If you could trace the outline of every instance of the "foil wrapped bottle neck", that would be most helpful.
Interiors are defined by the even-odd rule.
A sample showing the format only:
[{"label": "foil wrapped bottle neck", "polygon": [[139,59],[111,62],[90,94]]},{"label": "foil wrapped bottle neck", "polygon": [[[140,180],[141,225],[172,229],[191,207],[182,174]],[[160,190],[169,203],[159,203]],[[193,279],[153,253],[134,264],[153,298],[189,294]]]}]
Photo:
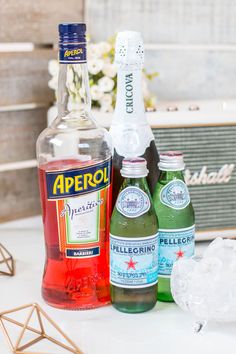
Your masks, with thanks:
[{"label": "foil wrapped bottle neck", "polygon": [[134,68],[142,69],[144,62],[144,46],[142,38],[140,32],[130,31],[124,31],[118,33],[116,40],[115,51],[115,63],[120,67],[124,68],[130,66]]}]

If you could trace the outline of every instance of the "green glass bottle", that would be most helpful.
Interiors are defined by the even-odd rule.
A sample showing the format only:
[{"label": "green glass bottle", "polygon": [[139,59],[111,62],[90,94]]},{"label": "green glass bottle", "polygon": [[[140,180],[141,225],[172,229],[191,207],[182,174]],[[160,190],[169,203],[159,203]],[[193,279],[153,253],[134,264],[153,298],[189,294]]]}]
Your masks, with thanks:
[{"label": "green glass bottle", "polygon": [[110,268],[111,298],[113,306],[120,311],[130,313],[137,313],[146,311],[154,307],[156,303],[157,286],[158,278],[158,222],[147,183],[146,178],[148,173],[146,160],[142,158],[127,158],[122,161],[122,167],[121,174],[124,178],[123,184],[117,199],[113,212],[110,225]]},{"label": "green glass bottle", "polygon": [[158,268],[159,275],[158,292],[157,300],[170,302],[174,301],[171,294],[170,283],[170,279],[173,263],[177,260],[183,257],[191,257],[194,253],[195,226],[194,211],[190,199],[188,189],[185,183],[182,171],[185,169],[182,152],[171,151],[160,154],[159,168],[161,171],[160,177],[156,186],[153,197],[154,205],[158,219],[159,225],[159,239]]}]

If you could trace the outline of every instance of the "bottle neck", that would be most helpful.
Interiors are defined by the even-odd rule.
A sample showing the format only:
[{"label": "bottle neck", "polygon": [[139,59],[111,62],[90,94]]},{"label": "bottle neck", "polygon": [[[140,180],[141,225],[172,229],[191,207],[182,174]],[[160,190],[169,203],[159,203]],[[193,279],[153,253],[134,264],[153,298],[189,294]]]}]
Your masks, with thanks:
[{"label": "bottle neck", "polygon": [[167,182],[167,183],[171,181],[172,180],[176,179],[180,179],[180,180],[184,181],[183,171],[161,171],[160,175],[160,179],[158,180],[162,181]]},{"label": "bottle neck", "polygon": [[88,117],[91,109],[91,101],[89,85],[89,80],[87,67],[87,63],[70,63],[68,64],[60,63],[59,75],[58,84],[58,115],[59,119],[75,119],[81,117]]},{"label": "bottle neck", "polygon": [[148,189],[147,180],[146,182],[146,177],[141,177],[137,178],[131,177],[125,177],[124,181],[123,182],[123,189],[129,186],[135,186],[137,187],[145,190]]},{"label": "bottle neck", "polygon": [[127,123],[139,123],[146,122],[145,112],[143,99],[142,86],[142,72],[141,68],[133,66],[128,65],[124,65],[119,67],[117,77],[117,96],[114,117],[114,119],[119,121],[123,120]]}]

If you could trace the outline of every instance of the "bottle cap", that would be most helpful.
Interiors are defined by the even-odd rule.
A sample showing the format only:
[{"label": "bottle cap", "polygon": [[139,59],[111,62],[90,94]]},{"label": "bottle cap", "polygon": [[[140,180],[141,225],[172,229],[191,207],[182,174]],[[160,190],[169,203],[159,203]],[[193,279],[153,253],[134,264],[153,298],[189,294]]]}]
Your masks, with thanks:
[{"label": "bottle cap", "polygon": [[144,63],[144,47],[142,38],[140,32],[130,31],[124,31],[122,32],[118,32],[116,40],[115,51],[115,63],[119,65],[125,64],[132,65],[136,65],[142,68]]},{"label": "bottle cap", "polygon": [[159,169],[165,171],[179,171],[184,170],[185,166],[182,152],[178,151],[168,151],[160,154],[160,161],[158,164]]},{"label": "bottle cap", "polygon": [[86,23],[63,23],[58,25],[59,35],[59,60],[60,64],[69,64],[86,63]]},{"label": "bottle cap", "polygon": [[62,42],[73,43],[78,42],[76,43],[85,42],[86,40],[85,36],[86,32],[86,24],[84,23],[62,23],[58,25],[59,35],[59,41]]},{"label": "bottle cap", "polygon": [[138,158],[124,158],[122,162],[122,164],[121,175],[124,177],[133,178],[137,178],[146,177],[148,174],[147,163],[145,159],[140,157],[136,157]]}]

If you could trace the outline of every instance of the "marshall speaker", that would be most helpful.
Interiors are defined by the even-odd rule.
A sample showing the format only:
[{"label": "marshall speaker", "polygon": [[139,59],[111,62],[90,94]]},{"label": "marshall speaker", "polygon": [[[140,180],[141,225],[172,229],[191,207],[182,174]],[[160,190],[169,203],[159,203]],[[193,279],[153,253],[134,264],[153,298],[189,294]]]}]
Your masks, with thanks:
[{"label": "marshall speaker", "polygon": [[[179,150],[184,153],[186,166],[185,175],[195,212],[196,228],[196,240],[203,240],[212,239],[218,236],[236,238],[236,101],[207,101],[193,103],[185,102],[181,102],[159,105],[157,112],[147,113],[147,117],[153,131],[157,147],[159,152],[170,150]],[[96,114],[96,116],[102,124],[108,128],[112,118],[110,114]]]},{"label": "marshall speaker", "polygon": [[236,103],[232,102],[208,102],[196,105],[180,104],[180,107],[170,106],[167,110],[163,110],[148,114],[148,119],[152,127],[157,147],[159,151],[172,150],[179,150],[184,153],[186,166],[185,175],[185,179],[188,186],[195,212],[197,240],[211,239],[218,236],[225,237],[236,237]]}]

